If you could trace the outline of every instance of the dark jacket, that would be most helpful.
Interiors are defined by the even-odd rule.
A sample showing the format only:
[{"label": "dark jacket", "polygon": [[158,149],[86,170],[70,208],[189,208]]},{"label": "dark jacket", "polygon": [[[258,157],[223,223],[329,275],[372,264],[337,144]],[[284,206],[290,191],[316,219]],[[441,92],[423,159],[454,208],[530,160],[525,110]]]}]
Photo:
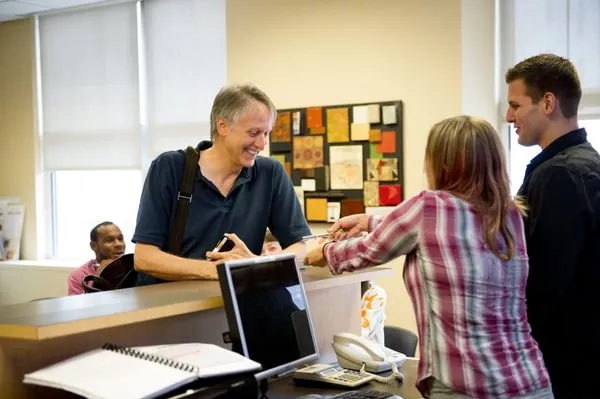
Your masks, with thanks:
[{"label": "dark jacket", "polygon": [[578,129],[557,139],[532,160],[526,170],[525,179],[518,193],[525,199],[529,209],[525,222],[530,268],[526,294],[529,320],[534,338],[538,341],[557,397],[576,397],[598,389],[593,382],[600,357],[600,156],[587,141],[585,129]]}]

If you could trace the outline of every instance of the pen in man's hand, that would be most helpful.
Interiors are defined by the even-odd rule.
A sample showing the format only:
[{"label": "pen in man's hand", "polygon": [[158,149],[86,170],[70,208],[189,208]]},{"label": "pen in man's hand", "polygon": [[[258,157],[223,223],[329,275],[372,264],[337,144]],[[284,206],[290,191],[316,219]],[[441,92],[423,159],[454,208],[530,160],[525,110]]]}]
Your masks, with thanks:
[{"label": "pen in man's hand", "polygon": [[316,234],[312,235],[304,236],[302,238],[303,241],[312,239],[322,237],[327,237],[331,236],[331,233],[322,233],[320,234]]}]

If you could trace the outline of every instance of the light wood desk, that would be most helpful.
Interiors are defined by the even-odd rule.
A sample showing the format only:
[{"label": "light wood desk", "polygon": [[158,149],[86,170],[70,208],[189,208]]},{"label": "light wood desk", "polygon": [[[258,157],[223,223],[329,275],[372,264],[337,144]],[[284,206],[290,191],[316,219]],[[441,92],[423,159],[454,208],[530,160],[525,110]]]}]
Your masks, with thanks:
[{"label": "light wood desk", "polygon": [[[108,292],[52,299],[0,307],[0,398],[73,397],[57,391],[21,384],[24,374],[83,352],[97,348],[107,342],[130,346],[150,345],[189,342],[204,342],[230,347],[223,343],[222,334],[228,330],[219,284],[215,281],[188,281],[162,284]],[[322,363],[336,360],[330,345],[332,334],[342,331],[360,334],[360,281],[377,280],[391,275],[393,271],[387,268],[374,268],[333,277],[327,269],[307,268],[302,273]]]}]

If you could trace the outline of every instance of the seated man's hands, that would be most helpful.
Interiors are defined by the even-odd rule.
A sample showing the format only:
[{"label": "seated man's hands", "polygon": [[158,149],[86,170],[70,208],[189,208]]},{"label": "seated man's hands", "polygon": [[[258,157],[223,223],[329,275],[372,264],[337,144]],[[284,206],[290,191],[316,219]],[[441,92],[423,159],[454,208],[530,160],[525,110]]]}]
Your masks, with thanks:
[{"label": "seated man's hands", "polygon": [[367,232],[368,228],[369,216],[365,214],[357,214],[344,217],[335,222],[328,230],[334,240],[341,240],[351,238],[356,236],[363,232]]},{"label": "seated man's hands", "polygon": [[245,243],[234,233],[225,233],[224,235],[228,238],[234,242],[234,247],[230,251],[220,252],[216,252],[208,251],[206,254],[207,259],[211,260],[217,265],[231,260],[255,257],[257,256],[249,250]]}]

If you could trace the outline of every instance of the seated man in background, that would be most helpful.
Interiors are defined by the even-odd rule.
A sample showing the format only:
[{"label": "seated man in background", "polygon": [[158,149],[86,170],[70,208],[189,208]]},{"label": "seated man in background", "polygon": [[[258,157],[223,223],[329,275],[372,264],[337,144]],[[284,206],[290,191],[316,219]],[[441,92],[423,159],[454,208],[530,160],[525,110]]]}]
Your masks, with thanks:
[{"label": "seated man in background", "polygon": [[125,245],[123,235],[119,227],[111,222],[105,221],[95,226],[90,233],[90,246],[95,254],[95,258],[87,262],[75,270],[69,275],[68,282],[68,295],[76,295],[85,293],[82,284],[84,277],[89,274],[97,274],[109,263],[123,255],[125,252]]},{"label": "seated man in background", "polygon": [[276,254],[281,252],[282,248],[279,242],[267,228],[265,236],[261,253],[261,256],[270,255]]}]

